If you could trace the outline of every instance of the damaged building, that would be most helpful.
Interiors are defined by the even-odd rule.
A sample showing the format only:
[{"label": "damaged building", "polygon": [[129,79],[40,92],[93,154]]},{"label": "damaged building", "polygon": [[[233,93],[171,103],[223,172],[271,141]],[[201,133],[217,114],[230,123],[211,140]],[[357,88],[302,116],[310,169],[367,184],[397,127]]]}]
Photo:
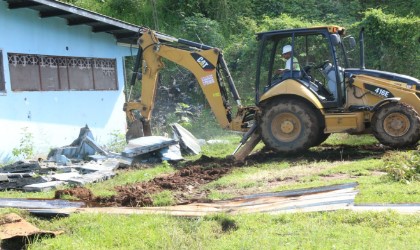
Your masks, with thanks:
[{"label": "damaged building", "polygon": [[12,148],[19,148],[22,140],[29,139],[36,147],[36,153],[47,154],[50,148],[68,144],[79,132],[79,128],[87,124],[95,133],[95,140],[104,145],[110,138],[110,134],[116,131],[124,133],[126,128],[125,115],[122,109],[124,101],[124,59],[137,53],[135,46],[139,26],[134,25],[70,5],[59,1],[47,0],[0,0],[0,30],[2,34],[0,41],[0,105],[3,109],[0,113],[0,163],[13,160]]}]

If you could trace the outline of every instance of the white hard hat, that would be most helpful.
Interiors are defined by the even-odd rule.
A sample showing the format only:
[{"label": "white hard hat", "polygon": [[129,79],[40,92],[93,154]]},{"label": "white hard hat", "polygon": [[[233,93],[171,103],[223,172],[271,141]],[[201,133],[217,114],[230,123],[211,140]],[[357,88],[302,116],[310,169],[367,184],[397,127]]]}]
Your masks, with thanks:
[{"label": "white hard hat", "polygon": [[285,45],[283,48],[282,54],[284,54],[292,51],[292,46],[290,45]]}]

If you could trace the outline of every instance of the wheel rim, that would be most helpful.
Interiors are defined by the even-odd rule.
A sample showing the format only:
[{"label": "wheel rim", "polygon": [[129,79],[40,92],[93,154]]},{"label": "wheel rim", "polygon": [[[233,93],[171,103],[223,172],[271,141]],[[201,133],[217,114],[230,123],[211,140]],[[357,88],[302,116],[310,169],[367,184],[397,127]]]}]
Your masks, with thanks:
[{"label": "wheel rim", "polygon": [[385,131],[388,135],[396,137],[405,135],[408,131],[410,127],[410,121],[406,115],[399,113],[390,113],[384,120],[383,126]]},{"label": "wheel rim", "polygon": [[291,113],[284,113],[277,115],[272,121],[271,126],[271,130],[275,138],[280,141],[289,142],[294,140],[300,135],[301,131],[301,123],[298,117]]}]

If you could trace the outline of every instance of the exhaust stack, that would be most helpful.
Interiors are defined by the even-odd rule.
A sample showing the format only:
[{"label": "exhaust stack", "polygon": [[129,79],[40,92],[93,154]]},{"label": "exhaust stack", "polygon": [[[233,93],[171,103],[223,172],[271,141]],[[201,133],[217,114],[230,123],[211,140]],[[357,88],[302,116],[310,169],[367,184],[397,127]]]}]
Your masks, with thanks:
[{"label": "exhaust stack", "polygon": [[360,54],[360,69],[365,69],[365,65],[364,48],[364,27],[362,27],[359,34],[359,38]]}]

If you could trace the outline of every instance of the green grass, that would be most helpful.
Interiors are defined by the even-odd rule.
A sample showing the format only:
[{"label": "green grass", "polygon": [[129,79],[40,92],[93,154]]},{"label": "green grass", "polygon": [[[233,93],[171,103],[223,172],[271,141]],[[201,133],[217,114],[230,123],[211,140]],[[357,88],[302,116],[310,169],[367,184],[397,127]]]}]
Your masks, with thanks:
[{"label": "green grass", "polygon": [[[345,211],[310,213],[281,214],[273,215],[265,214],[233,215],[221,214],[196,218],[186,218],[157,215],[117,215],[95,214],[73,214],[69,217],[50,221],[37,219],[18,209],[0,209],[0,214],[16,211],[43,230],[64,230],[63,234],[54,239],[36,240],[28,249],[417,249],[420,244],[420,217],[416,215],[403,215],[391,212],[357,212]],[[253,162],[246,162],[243,166],[235,168],[231,173],[202,187],[210,191],[210,199],[225,199],[245,194],[288,190],[354,182],[358,182],[355,204],[420,203],[420,182],[407,183],[394,181],[386,175],[385,164],[390,159],[398,159],[398,155],[405,155],[406,151],[392,151],[380,154],[366,151],[358,146],[378,144],[372,136],[363,136],[332,135],[325,143],[326,147],[314,147],[310,152],[299,155],[286,155],[268,154],[269,158]],[[172,173],[176,169],[165,162],[150,168],[120,171],[117,176],[107,181],[88,185],[95,195],[105,196],[114,194],[114,187],[149,180],[159,175]],[[207,144],[202,147],[204,155],[221,159],[232,153],[240,139],[238,134],[215,139],[224,140],[223,143]],[[0,192],[0,197],[52,198],[54,191],[39,193],[10,192]],[[174,200],[173,192],[166,190],[152,195],[155,206],[173,205]],[[186,157],[191,161],[199,159],[202,155]],[[330,151],[329,147],[334,145],[344,149]],[[337,153],[347,157],[336,157]]]},{"label": "green grass", "polygon": [[98,183],[89,184],[85,186],[92,191],[95,196],[109,196],[115,194],[114,187],[119,186],[131,184],[139,182],[144,182],[152,179],[159,175],[171,173],[176,170],[167,163],[162,163],[150,168],[135,171],[131,170],[122,171],[118,172],[118,175],[106,181]]},{"label": "green grass", "polygon": [[227,215],[216,215],[197,218],[181,218],[158,215],[131,215],[127,216],[96,214],[76,214],[67,219],[55,220],[51,222],[38,220],[34,221],[39,227],[60,230],[64,229],[65,233],[54,239],[45,239],[34,243],[29,249],[408,249],[417,249],[419,243],[420,217],[396,214],[391,212],[374,213],[370,212],[360,213],[345,211],[335,212],[283,214],[275,215],[259,214],[231,216]]},{"label": "green grass", "polygon": [[370,145],[379,143],[375,137],[371,135],[355,135],[336,133],[338,134],[332,134],[324,143],[324,144],[337,145],[349,145],[353,146],[364,145]]},{"label": "green grass", "polygon": [[153,194],[151,197],[153,201],[153,205],[156,206],[166,206],[175,205],[175,201],[172,192],[168,190],[165,190],[161,192],[156,194]]}]

